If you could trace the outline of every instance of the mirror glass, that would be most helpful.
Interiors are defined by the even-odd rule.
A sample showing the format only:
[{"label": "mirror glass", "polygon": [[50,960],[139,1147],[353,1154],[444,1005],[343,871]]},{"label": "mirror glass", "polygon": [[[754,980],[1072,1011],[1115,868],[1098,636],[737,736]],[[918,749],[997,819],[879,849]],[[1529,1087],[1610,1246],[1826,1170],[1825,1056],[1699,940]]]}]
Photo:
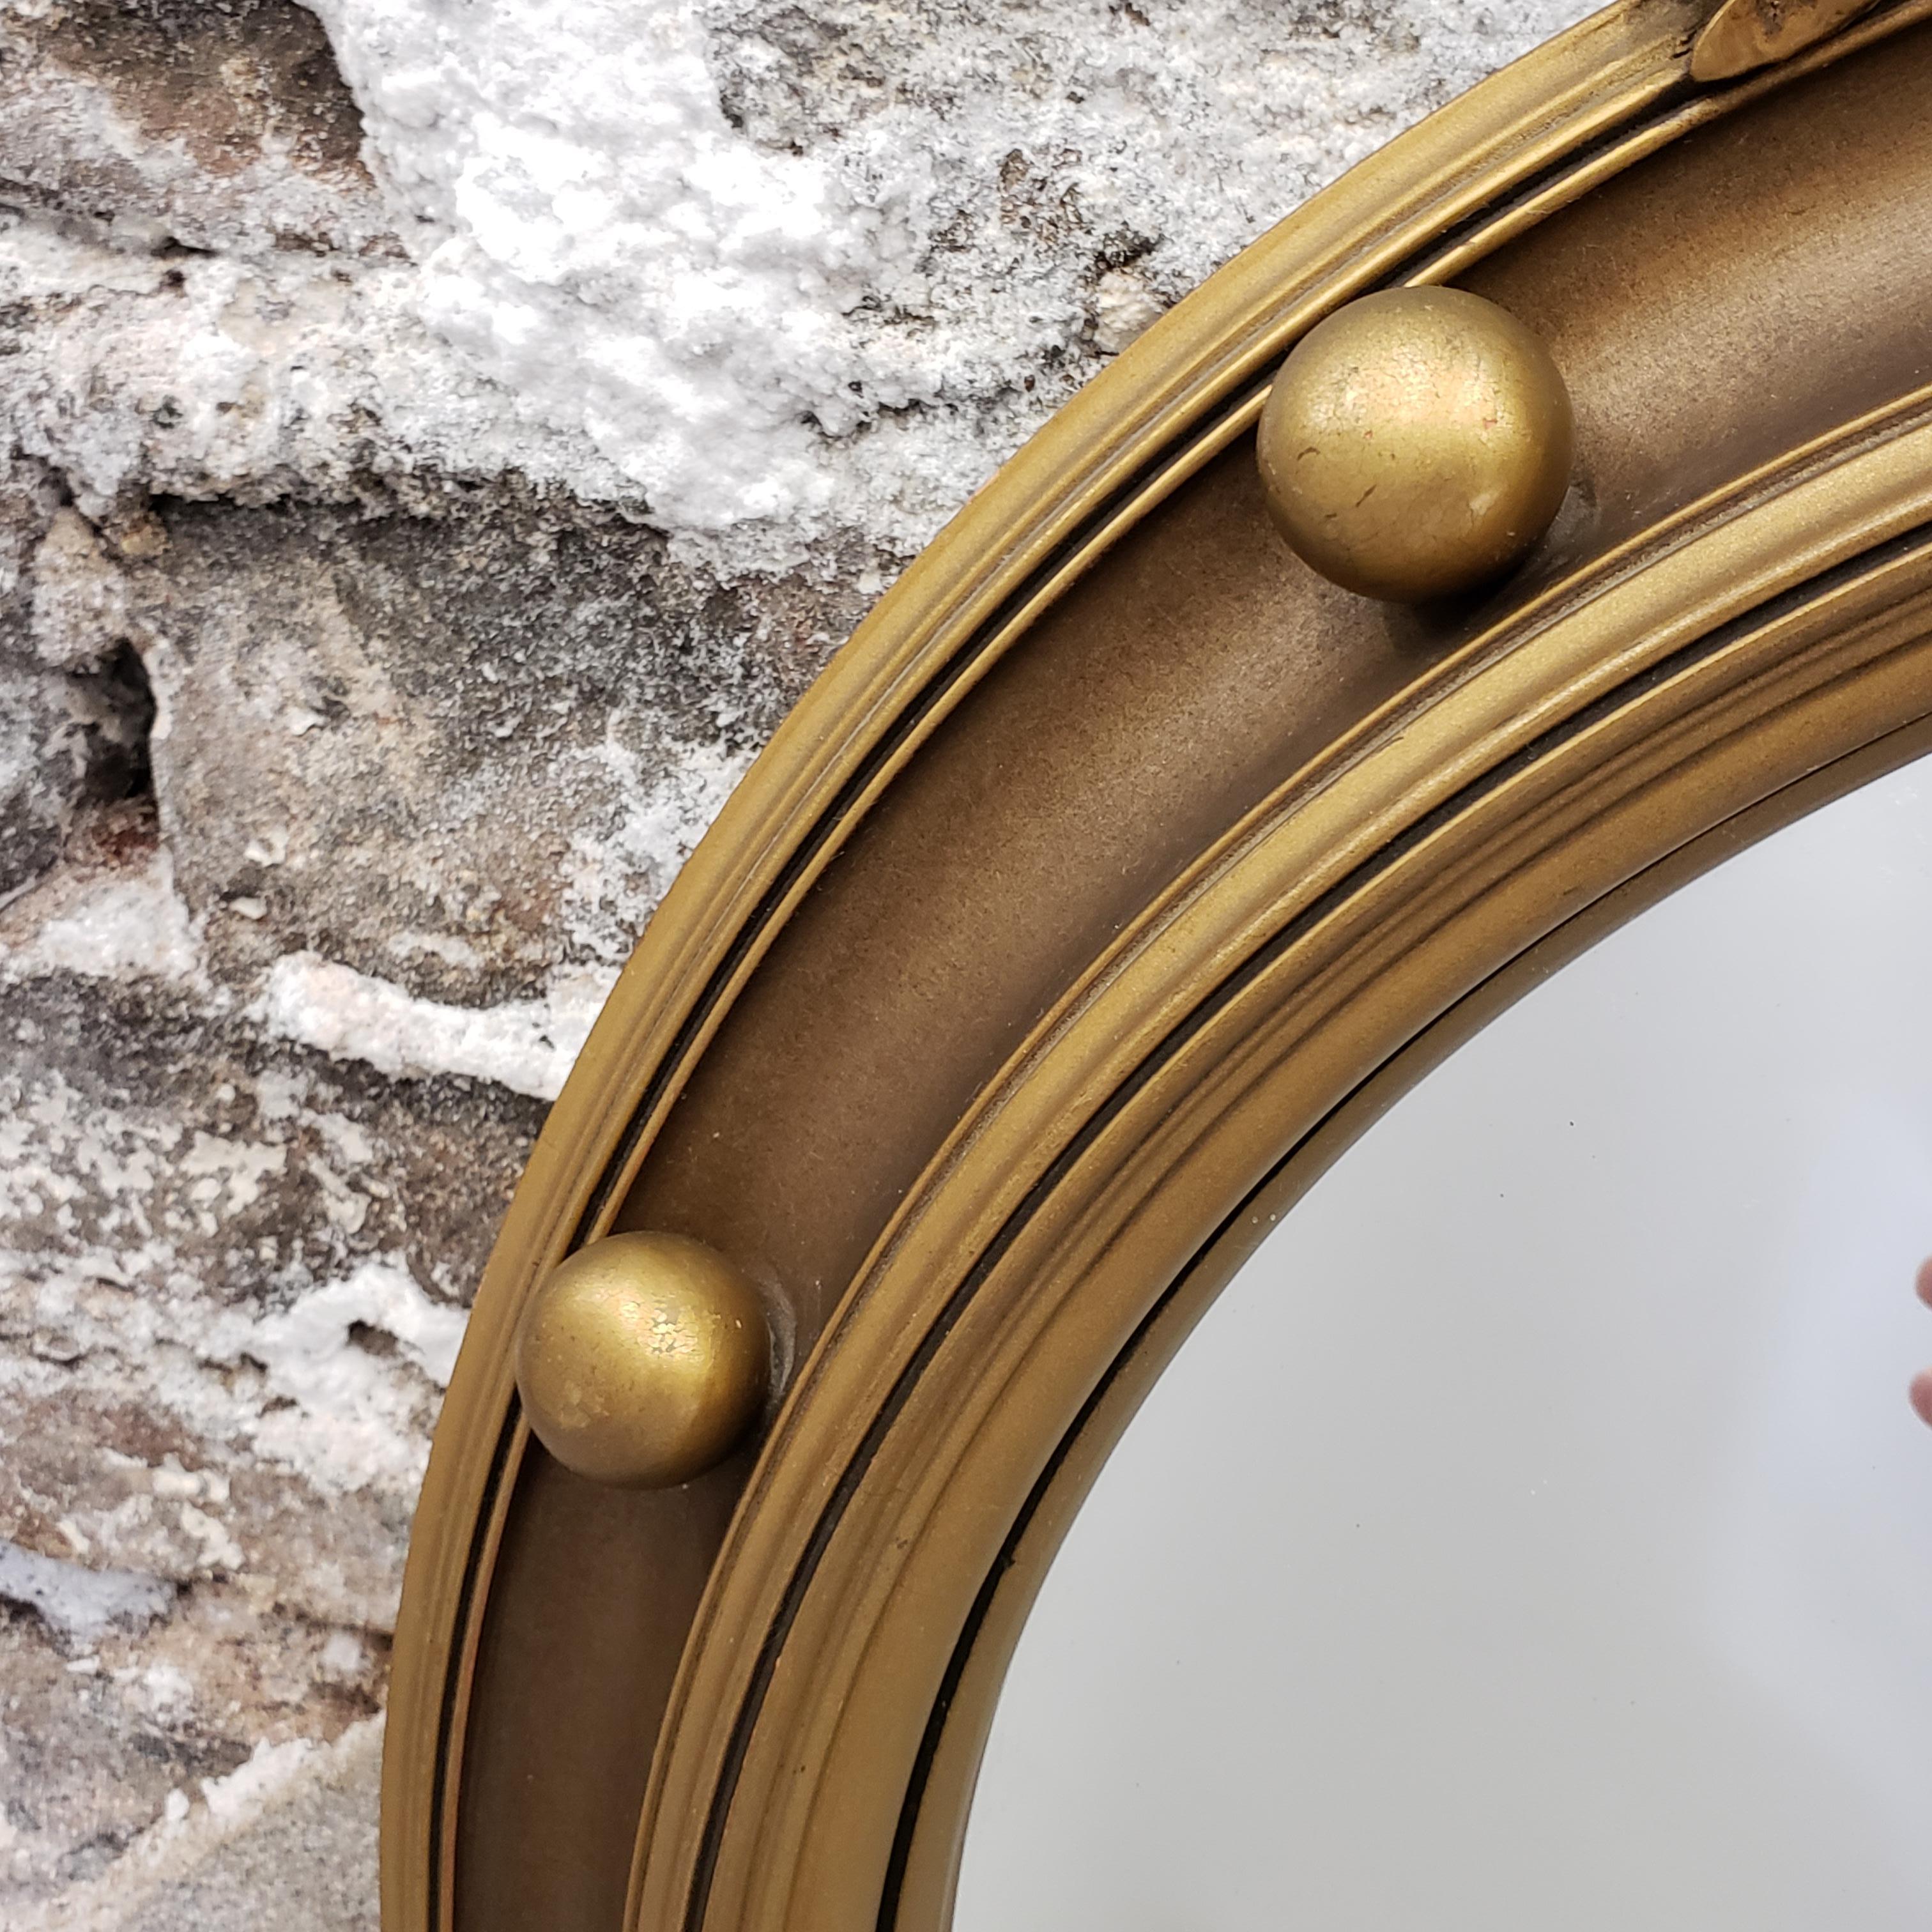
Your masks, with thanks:
[{"label": "mirror glass", "polygon": [[1924,1932],[1932,1910],[1932,1442],[1904,1395],[1932,1340],[1912,1282],[1932,1243],[1932,760],[1854,793],[1711,872],[1552,976],[1402,1099],[1285,1218],[1198,1328],[1126,1432],[1049,1574],[1003,1695],[970,1819],[956,1922],[958,1932]]}]

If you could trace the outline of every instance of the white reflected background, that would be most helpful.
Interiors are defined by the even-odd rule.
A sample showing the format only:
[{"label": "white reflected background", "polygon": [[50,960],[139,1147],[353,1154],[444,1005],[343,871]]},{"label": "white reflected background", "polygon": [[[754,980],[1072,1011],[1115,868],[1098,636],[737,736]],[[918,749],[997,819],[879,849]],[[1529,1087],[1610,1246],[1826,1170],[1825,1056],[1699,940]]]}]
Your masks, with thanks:
[{"label": "white reflected background", "polygon": [[1932,1436],[1906,1407],[1906,1384],[1932,1356],[1932,1321],[1911,1286],[1932,1244],[1932,765],[1922,764],[1842,800],[1709,874],[1556,974],[1396,1105],[1286,1218],[1203,1322],[1130,1429],[1050,1573],[1000,1706],[968,1832],[956,1932],[1923,1932],[1932,1922]]}]

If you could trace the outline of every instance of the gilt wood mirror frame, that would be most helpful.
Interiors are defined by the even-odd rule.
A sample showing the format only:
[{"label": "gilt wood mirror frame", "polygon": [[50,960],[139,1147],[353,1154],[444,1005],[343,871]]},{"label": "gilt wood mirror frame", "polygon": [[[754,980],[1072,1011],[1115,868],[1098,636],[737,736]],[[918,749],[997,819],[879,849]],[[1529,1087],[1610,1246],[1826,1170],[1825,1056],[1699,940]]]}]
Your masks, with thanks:
[{"label": "gilt wood mirror frame", "polygon": [[[1272,1224],[1375,1114],[1526,987],[1646,904],[1775,827],[1932,745],[1932,0],[1625,0],[1540,50],[1402,136],[1264,236],[1131,346],[975,498],[875,609],[758,760],[651,923],[543,1132],[483,1282],[436,1439],[412,1542],[395,1659],[382,1829],[386,1932],[941,1932],[992,1707],[1026,1608],[1099,1462],[1192,1323]],[[1283,356],[1325,314],[1370,290],[1450,283],[1492,298],[1538,333],[1568,381],[1576,424],[1571,489],[1547,536],[1499,586],[1452,604],[1399,607],[1337,590],[1298,560],[1265,514],[1250,435]],[[748,1445],[682,1487],[622,1491],[570,1474],[532,1439],[517,1400],[512,1339],[532,1290],[569,1253],[623,1228],[697,1237],[749,1274],[777,1336],[776,1390]]]}]

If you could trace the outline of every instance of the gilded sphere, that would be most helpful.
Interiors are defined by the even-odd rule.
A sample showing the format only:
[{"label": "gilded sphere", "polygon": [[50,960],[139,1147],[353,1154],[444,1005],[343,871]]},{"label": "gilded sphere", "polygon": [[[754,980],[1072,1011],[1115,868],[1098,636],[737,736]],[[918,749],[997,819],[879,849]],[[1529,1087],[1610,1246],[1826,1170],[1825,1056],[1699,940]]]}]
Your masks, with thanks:
[{"label": "gilded sphere", "polygon": [[1372,293],[1342,308],[1314,327],[1286,359],[1258,425],[1258,454],[1268,511],[1292,547],[1316,572],[1344,587],[1376,598],[1415,602],[1472,590],[1516,564],[1550,526],[1568,488],[1574,443],[1570,403],[1563,380],[1545,345],[1529,328],[1494,303],[1460,290],[1418,286]]},{"label": "gilded sphere", "polygon": [[742,1439],[761,1407],[767,1383],[770,1344],[764,1311],[751,1285],[726,1258],[693,1238],[636,1232],[611,1235],[574,1253],[544,1280],[525,1312],[516,1341],[516,1377],[526,1415],[542,1445],[570,1470],[601,1483],[632,1488],[669,1487],[688,1480],[720,1462]]}]

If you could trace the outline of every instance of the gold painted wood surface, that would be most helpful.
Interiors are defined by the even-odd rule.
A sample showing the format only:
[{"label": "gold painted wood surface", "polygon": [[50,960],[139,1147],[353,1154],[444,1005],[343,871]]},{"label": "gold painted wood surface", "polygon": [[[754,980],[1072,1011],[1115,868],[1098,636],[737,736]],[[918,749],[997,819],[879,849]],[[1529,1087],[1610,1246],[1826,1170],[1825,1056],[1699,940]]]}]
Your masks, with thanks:
[{"label": "gold painted wood surface", "polygon": [[[1924,530],[1932,517],[1931,5],[1897,4],[1714,94],[1689,72],[1707,6],[1644,0],[1599,15],[1408,134],[1265,237],[1130,349],[974,501],[869,618],[761,758],[652,923],[545,1130],[491,1262],[439,1433],[409,1563],[385,1770],[384,1915],[388,1932],[692,1932],[940,1927],[978,1747],[1025,1600],[1106,1441],[1243,1246],[1405,1078],[1530,970],[1682,867],[1910,748],[1932,702]],[[1551,347],[1575,404],[1577,480],[1544,544],[1481,603],[1407,614],[1316,579],[1269,529],[1247,438],[1280,357],[1324,314],[1372,286],[1453,280],[1508,308]],[[532,1287],[567,1252],[612,1227],[661,1228],[710,1243],[778,1298],[798,1364],[766,1441],[678,1490],[624,1494],[573,1478],[532,1443],[514,1408],[510,1344]]]},{"label": "gold painted wood surface", "polygon": [[1876,0],[1725,0],[1700,33],[1692,52],[1692,78],[1704,83],[1725,80],[1790,57],[1825,39],[1873,7]]}]

